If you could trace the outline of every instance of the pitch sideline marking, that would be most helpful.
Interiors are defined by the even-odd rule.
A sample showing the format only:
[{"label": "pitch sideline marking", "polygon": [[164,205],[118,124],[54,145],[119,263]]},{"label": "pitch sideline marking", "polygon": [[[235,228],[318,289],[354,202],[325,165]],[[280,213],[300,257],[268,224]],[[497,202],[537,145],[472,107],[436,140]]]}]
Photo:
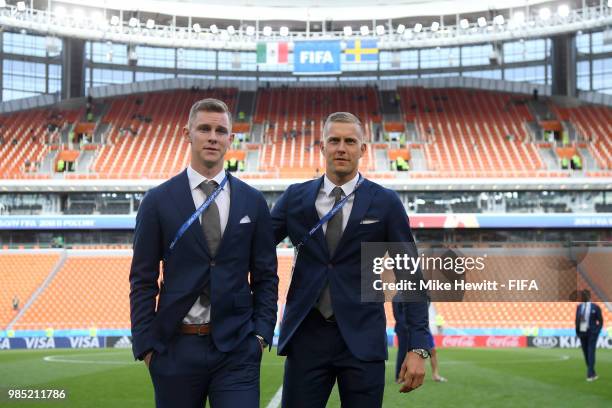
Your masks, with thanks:
[{"label": "pitch sideline marking", "polygon": [[266,408],[276,408],[280,407],[282,396],[282,392],[283,388],[282,384],[277,391],[274,396],[267,405]]}]

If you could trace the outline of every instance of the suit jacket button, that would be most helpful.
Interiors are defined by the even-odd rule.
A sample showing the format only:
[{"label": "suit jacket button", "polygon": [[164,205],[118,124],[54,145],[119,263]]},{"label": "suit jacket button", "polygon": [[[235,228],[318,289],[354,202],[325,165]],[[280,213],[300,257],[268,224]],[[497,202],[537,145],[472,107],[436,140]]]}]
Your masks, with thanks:
[{"label": "suit jacket button", "polygon": [[214,260],[211,260],[210,265],[212,267],[214,267],[216,264]]},{"label": "suit jacket button", "polygon": [[333,269],[334,265],[331,263],[329,263],[328,266],[329,269]]}]

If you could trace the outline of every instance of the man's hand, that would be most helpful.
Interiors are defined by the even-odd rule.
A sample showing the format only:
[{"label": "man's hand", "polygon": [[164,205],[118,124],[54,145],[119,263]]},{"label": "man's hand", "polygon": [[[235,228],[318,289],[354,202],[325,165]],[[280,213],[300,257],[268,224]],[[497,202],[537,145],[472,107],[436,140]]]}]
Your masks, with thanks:
[{"label": "man's hand", "polygon": [[403,393],[409,392],[421,386],[423,383],[425,375],[425,359],[413,352],[407,352],[399,374],[398,382],[403,384],[399,391]]},{"label": "man's hand", "polygon": [[149,351],[144,357],[144,359],[143,359],[147,367],[148,368],[149,368],[153,352],[154,351]]}]

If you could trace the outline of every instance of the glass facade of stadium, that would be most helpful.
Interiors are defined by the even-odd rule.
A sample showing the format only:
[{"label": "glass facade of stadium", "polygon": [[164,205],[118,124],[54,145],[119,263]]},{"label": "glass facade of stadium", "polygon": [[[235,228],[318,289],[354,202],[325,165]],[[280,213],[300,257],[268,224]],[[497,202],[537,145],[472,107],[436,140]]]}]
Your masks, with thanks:
[{"label": "glass facade of stadium", "polygon": [[[541,38],[501,43],[502,62],[492,66],[489,59],[494,50],[493,44],[484,44],[389,51],[381,50],[377,62],[347,62],[342,53],[342,76],[293,77],[292,53],[290,51],[288,64],[260,65],[256,63],[256,52],[168,48],[86,41],[84,45],[84,88],[151,80],[181,77],[227,80],[238,79],[249,79],[263,83],[275,81],[293,82],[298,81],[361,81],[460,76],[526,82],[551,86],[552,78],[551,54],[552,40]],[[53,94],[61,91],[63,70],[61,53],[66,43],[57,38],[30,34],[22,30],[21,32],[4,32],[0,34],[2,43],[1,63],[2,101],[6,101],[43,94]],[[604,44],[604,31],[576,34],[576,71],[577,89],[612,94],[612,44]]]}]

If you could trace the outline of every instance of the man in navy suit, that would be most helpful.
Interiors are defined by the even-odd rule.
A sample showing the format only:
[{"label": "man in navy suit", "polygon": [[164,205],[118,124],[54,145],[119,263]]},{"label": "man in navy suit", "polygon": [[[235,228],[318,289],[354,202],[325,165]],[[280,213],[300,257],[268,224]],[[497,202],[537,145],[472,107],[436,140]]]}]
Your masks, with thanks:
[{"label": "man in navy suit", "polygon": [[[363,129],[359,119],[349,113],[339,112],[328,116],[324,127],[321,151],[326,161],[326,172],[324,177],[289,187],[276,203],[271,214],[277,243],[288,236],[298,249],[280,332],[278,353],[286,356],[282,403],[284,408],[325,407],[333,386],[337,380],[342,406],[354,408],[374,408],[382,406],[385,378],[385,361],[387,357],[386,317],[382,303],[361,302],[361,242],[389,242],[414,243],[406,213],[396,193],[361,177],[358,171],[359,160],[367,149],[363,139]],[[427,302],[424,298],[421,302],[405,303],[406,321],[410,331],[410,345],[402,369],[403,393],[421,386],[424,376],[424,358],[428,357],[427,344],[428,323]]]},{"label": "man in navy suit", "polygon": [[[231,116],[225,103],[215,99],[203,99],[192,106],[184,135],[191,146],[191,163],[186,170],[147,193],[140,206],[136,221],[133,258],[130,274],[130,298],[134,358],[144,360],[151,374],[157,408],[202,407],[208,397],[211,407],[259,407],[259,374],[262,351],[272,340],[276,321],[278,284],[276,250],[268,207],[262,194],[223,170],[225,154],[232,141]],[[160,260],[164,266],[160,281]]]},{"label": "man in navy suit", "polygon": [[577,306],[575,321],[576,334],[580,340],[587,368],[587,381],[591,382],[598,379],[595,369],[595,356],[597,340],[604,323],[601,309],[597,304],[590,302],[590,291],[585,289],[582,293],[582,302]]}]

